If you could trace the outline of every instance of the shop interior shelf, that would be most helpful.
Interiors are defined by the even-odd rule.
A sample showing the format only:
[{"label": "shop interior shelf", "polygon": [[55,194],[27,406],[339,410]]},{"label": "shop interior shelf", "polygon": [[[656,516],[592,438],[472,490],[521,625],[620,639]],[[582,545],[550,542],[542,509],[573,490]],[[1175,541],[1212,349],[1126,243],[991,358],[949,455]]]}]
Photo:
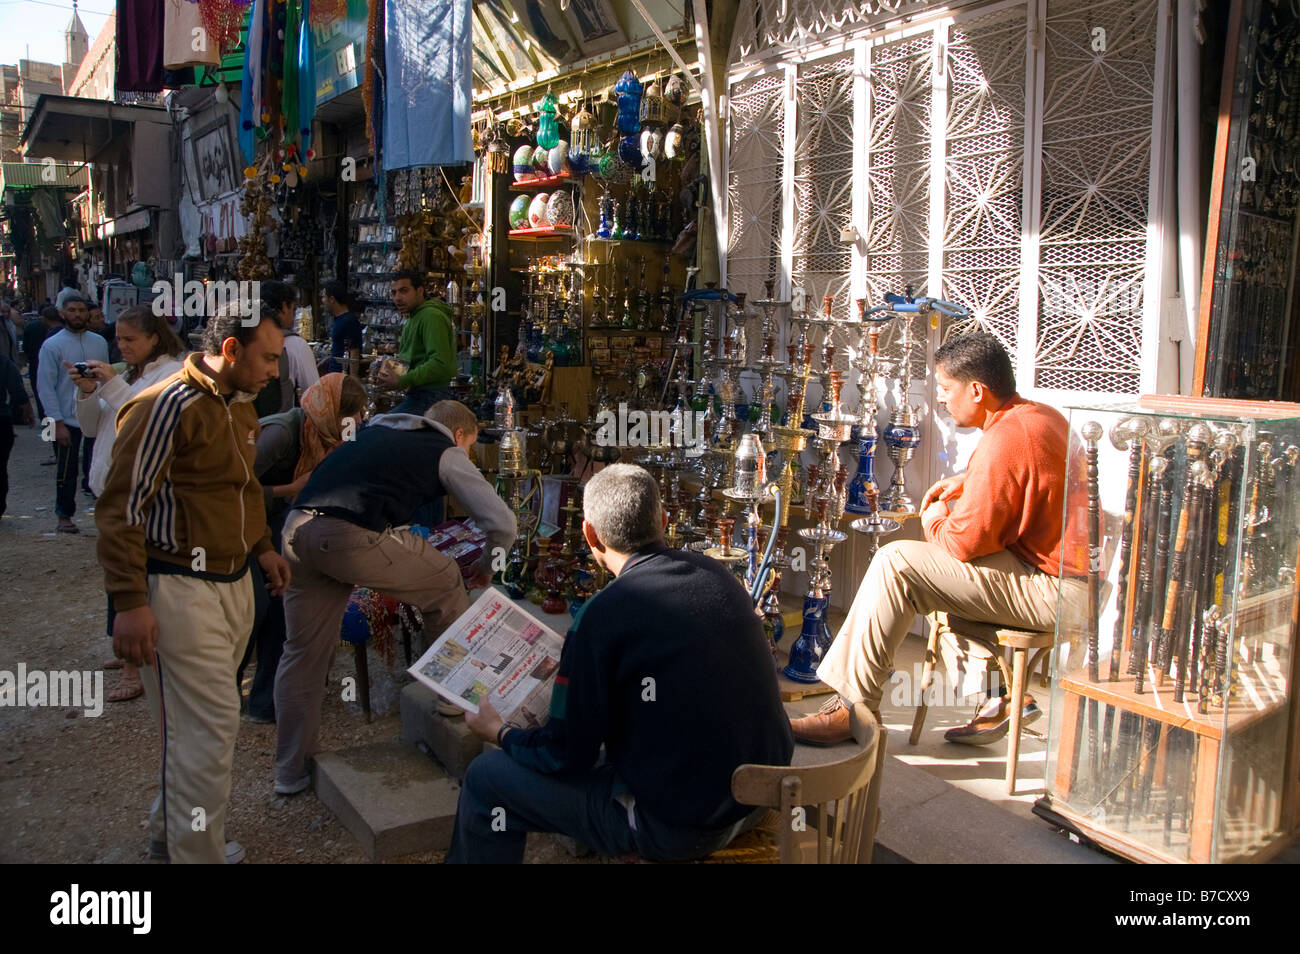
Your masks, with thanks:
[{"label": "shop interior shelf", "polygon": [[572,176],[569,172],[546,177],[527,178],[511,182],[508,188],[512,191],[525,192],[540,188],[551,188],[562,185],[572,185],[581,183],[581,178]]},{"label": "shop interior shelf", "polygon": [[574,235],[574,230],[570,227],[540,227],[534,228],[513,229],[508,232],[509,238],[526,241],[540,241],[552,239],[571,239]]},{"label": "shop interior shelf", "polygon": [[621,239],[599,237],[593,234],[587,236],[587,242],[608,245],[670,245],[675,240],[669,239],[657,239],[641,238],[637,239],[619,238]]}]

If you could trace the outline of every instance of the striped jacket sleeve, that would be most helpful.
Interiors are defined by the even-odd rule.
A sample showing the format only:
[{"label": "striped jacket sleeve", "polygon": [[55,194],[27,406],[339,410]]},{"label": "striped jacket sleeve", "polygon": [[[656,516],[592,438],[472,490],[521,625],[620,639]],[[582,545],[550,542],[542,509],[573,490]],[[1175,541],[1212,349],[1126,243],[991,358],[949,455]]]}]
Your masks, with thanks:
[{"label": "striped jacket sleeve", "polygon": [[99,562],[104,569],[107,592],[119,613],[148,604],[146,538],[155,536],[160,521],[166,526],[166,494],[160,495],[168,476],[181,425],[181,414],[191,391],[179,380],[146,401],[131,401],[122,409],[117,422],[118,432],[103,492],[96,502],[97,548]]}]

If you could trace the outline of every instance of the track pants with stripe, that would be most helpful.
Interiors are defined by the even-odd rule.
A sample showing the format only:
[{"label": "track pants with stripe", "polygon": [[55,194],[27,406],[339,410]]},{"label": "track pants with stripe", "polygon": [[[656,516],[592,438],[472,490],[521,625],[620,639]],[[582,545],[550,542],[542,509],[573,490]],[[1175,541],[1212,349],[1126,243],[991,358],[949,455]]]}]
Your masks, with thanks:
[{"label": "track pants with stripe", "polygon": [[225,828],[232,777],[233,752],[240,723],[240,701],[234,677],[254,623],[253,574],[247,573],[237,582],[214,582],[183,575],[149,574],[149,602],[159,626],[155,665],[141,669],[145,692],[161,737],[161,792],[150,816],[150,839],[166,843],[172,863],[225,863]]}]

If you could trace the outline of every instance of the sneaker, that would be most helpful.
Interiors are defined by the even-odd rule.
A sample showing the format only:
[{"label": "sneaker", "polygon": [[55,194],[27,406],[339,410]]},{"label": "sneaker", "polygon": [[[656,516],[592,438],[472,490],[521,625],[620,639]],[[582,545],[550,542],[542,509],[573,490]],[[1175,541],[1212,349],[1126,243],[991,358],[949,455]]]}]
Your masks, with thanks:
[{"label": "sneaker", "polygon": [[275,724],[275,719],[274,715],[267,715],[250,711],[245,713],[245,717],[249,722],[257,724]]},{"label": "sneaker", "polygon": [[278,780],[274,783],[274,791],[276,794],[289,796],[299,794],[311,786],[311,777],[310,773],[306,773],[303,777],[292,782],[283,783]]},{"label": "sneaker", "polygon": [[[1010,706],[1005,695],[986,701],[971,721],[965,725],[949,730],[945,734],[945,741],[970,745],[986,745],[999,741],[1007,735],[1010,727]],[[1026,696],[1021,721],[1022,727],[1032,724],[1042,716],[1042,712],[1031,696]]]},{"label": "sneaker", "polygon": [[791,720],[791,727],[796,740],[803,743],[820,746],[830,746],[851,740],[850,712],[839,695],[834,695],[813,714]]},{"label": "sneaker", "polygon": [[[237,841],[226,841],[226,864],[239,864],[245,859],[245,850]],[[154,860],[162,860],[169,861],[169,856],[165,842],[151,840],[149,844],[149,857]]]}]

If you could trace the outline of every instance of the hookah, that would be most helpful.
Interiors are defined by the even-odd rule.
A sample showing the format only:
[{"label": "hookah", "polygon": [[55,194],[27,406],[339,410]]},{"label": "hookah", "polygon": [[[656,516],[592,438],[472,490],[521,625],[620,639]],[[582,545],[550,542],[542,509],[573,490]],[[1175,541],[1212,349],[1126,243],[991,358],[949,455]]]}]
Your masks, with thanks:
[{"label": "hookah", "polygon": [[839,447],[851,438],[856,419],[844,413],[840,405],[841,373],[832,369],[829,373],[831,410],[813,416],[818,426],[817,446],[823,460],[818,470],[819,479],[810,482],[809,496],[816,518],[816,526],[799,530],[800,537],[815,546],[815,557],[810,565],[808,590],[805,596],[801,634],[791,648],[789,662],[781,672],[786,678],[803,683],[817,683],[816,668],[833,640],[827,620],[832,579],[828,555],[834,546],[846,539],[847,535],[836,528],[844,510],[847,487],[847,473],[838,455]]},{"label": "hookah", "polygon": [[[857,429],[859,438],[859,469],[851,483],[846,512],[868,515],[852,522],[850,526],[856,531],[872,535],[871,558],[878,549],[880,535],[898,530],[900,523],[881,516],[879,487],[874,474],[874,457],[877,441],[877,409],[876,396],[879,378],[887,372],[887,366],[879,357],[880,321],[864,319],[858,354],[851,363],[858,370],[858,384],[861,406],[860,422]],[[860,299],[858,303],[860,316],[865,308],[865,299]]]},{"label": "hookah", "polygon": [[969,317],[969,311],[962,306],[939,299],[914,296],[910,284],[903,295],[887,292],[884,303],[865,311],[864,320],[879,321],[873,315],[884,312],[905,316],[901,323],[901,345],[902,355],[898,370],[898,399],[883,434],[889,458],[896,469],[881,504],[886,511],[897,513],[912,513],[916,510],[905,485],[904,467],[909,463],[920,441],[920,430],[916,422],[919,410],[908,404],[913,343],[912,317],[916,315],[930,316],[936,328],[939,315],[959,319]]},{"label": "hookah", "polygon": [[503,387],[494,405],[494,427],[483,432],[498,439],[498,469],[495,490],[516,515],[520,532],[508,556],[500,581],[513,598],[520,598],[526,593],[525,564],[531,552],[540,519],[542,500],[542,480],[539,472],[529,468],[527,458],[526,430],[515,426],[515,407],[513,397],[508,387]]}]

